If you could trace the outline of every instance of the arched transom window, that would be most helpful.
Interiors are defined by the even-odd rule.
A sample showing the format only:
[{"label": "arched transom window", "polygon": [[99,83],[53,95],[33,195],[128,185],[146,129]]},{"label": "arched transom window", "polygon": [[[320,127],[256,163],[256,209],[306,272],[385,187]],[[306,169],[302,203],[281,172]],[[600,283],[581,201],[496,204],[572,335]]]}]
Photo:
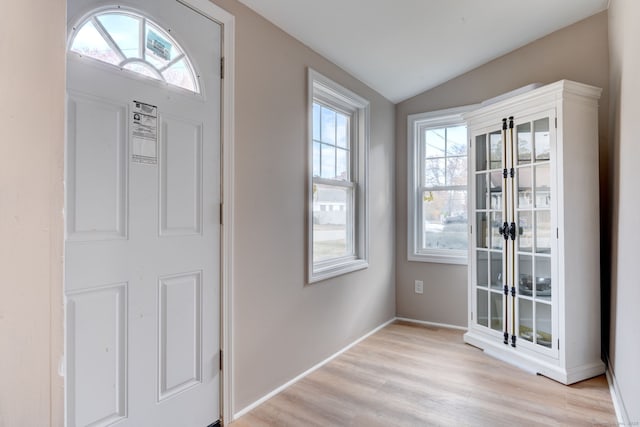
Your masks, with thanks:
[{"label": "arched transom window", "polygon": [[181,47],[169,34],[153,21],[135,13],[119,9],[105,10],[92,14],[75,27],[70,46],[71,51],[127,70],[183,88],[196,93],[201,93],[192,64]]}]

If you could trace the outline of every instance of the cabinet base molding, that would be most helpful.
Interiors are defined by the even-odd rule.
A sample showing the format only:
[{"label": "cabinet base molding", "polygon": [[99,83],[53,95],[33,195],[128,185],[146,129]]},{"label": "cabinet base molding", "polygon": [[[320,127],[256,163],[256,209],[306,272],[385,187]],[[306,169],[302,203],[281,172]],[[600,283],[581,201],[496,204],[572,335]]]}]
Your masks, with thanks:
[{"label": "cabinet base molding", "polygon": [[464,342],[480,349],[484,351],[487,355],[508,363],[534,375],[539,374],[554,380],[563,384],[568,385],[594,377],[605,373],[605,364],[599,359],[593,361],[579,366],[568,368],[564,368],[552,362],[559,363],[559,361],[552,359],[548,362],[539,356],[529,356],[523,352],[514,350],[511,346],[505,345],[495,337],[487,337],[482,334],[470,331],[463,335]]}]

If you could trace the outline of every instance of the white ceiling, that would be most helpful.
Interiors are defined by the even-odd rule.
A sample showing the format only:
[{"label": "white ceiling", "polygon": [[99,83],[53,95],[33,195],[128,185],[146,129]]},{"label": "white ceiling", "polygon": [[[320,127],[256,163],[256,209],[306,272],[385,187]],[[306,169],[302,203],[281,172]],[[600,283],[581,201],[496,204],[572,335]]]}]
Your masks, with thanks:
[{"label": "white ceiling", "polygon": [[608,0],[282,0],[239,0],[243,3],[377,91],[393,102],[399,102],[422,92],[552,32],[604,10],[608,7]]}]

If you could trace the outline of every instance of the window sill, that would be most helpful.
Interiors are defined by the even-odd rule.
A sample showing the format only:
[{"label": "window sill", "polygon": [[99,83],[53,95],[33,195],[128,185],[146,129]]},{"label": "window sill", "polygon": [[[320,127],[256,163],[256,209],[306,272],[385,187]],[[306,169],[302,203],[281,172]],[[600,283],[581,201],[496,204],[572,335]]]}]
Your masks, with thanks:
[{"label": "window sill", "polygon": [[361,259],[354,259],[324,266],[322,268],[314,269],[310,274],[308,282],[310,284],[318,282],[352,272],[368,268],[368,261]]},{"label": "window sill", "polygon": [[468,265],[468,259],[466,254],[457,253],[448,254],[440,252],[441,253],[413,253],[408,255],[408,261],[432,263],[452,264],[459,265]]}]

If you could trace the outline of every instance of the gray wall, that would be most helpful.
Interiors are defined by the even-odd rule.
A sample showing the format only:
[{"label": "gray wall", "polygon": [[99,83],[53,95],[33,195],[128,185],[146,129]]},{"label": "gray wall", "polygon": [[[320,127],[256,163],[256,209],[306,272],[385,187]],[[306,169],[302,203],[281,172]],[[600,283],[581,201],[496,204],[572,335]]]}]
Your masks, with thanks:
[{"label": "gray wall", "polygon": [[628,419],[624,420],[628,425],[640,422],[640,309],[640,282],[638,270],[638,244],[640,237],[639,219],[640,203],[638,184],[640,180],[640,169],[637,164],[640,157],[640,143],[638,139],[640,132],[640,42],[640,27],[637,20],[640,15],[640,3],[635,0],[613,0],[609,10],[610,74],[611,87],[611,139],[612,143],[610,177],[612,208],[610,236],[611,240],[611,321],[609,355],[610,367],[614,374]]},{"label": "gray wall", "polygon": [[[607,13],[603,12],[594,16],[558,31],[488,63],[439,86],[396,105],[396,219],[396,286],[397,316],[462,326],[467,326],[467,267],[461,266],[407,261],[407,143],[406,139],[407,115],[476,103],[534,82],[549,83],[562,79],[568,79],[593,85],[604,89],[600,104],[599,118],[601,177],[603,195],[602,206],[606,206],[607,141],[608,131],[608,70]],[[414,294],[414,283],[415,279],[424,280],[424,295]]]},{"label": "gray wall", "polygon": [[[234,284],[234,339],[235,411],[240,410],[393,317],[395,313],[394,216],[394,105],[372,90],[236,1],[221,0],[215,2],[236,16],[236,122]],[[305,286],[305,226],[307,143],[307,101],[306,66],[311,67],[371,101],[370,179],[370,265],[368,269],[311,285]]]}]

